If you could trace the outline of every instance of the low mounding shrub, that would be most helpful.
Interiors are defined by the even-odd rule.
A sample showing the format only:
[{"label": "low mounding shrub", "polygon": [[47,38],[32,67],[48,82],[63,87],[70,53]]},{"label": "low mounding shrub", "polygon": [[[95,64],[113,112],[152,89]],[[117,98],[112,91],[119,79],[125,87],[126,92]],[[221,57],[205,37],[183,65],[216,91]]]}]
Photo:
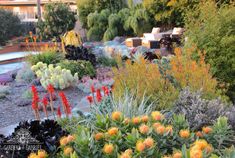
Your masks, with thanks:
[{"label": "low mounding shrub", "polygon": [[235,119],[234,114],[235,108],[232,106],[227,105],[220,100],[221,99],[207,100],[202,98],[202,92],[194,92],[194,93],[189,90],[189,88],[187,88],[182,91],[181,92],[178,99],[175,103],[174,107],[173,108],[173,113],[181,114],[185,115],[185,116],[188,121],[191,128],[195,130],[195,129],[199,129],[203,127],[205,125],[212,125],[216,120],[218,118],[221,116],[225,116],[229,118],[229,122],[232,126],[234,130],[235,128]]},{"label": "low mounding shrub", "polygon": [[32,82],[35,78],[35,74],[34,73],[31,69],[29,65],[25,65],[24,67],[17,72],[16,79],[17,82],[24,82],[28,83]]},{"label": "low mounding shrub", "polygon": [[117,63],[115,59],[114,58],[104,57],[99,57],[97,60],[98,63],[103,66],[112,67],[117,66]]},{"label": "low mounding shrub", "polygon": [[[69,136],[65,136],[60,139],[60,152],[55,156],[59,158],[68,157],[92,157],[112,158],[141,157],[164,157],[168,156],[175,157],[183,157],[183,155],[188,158],[201,158],[205,155],[207,157],[218,154],[226,148],[232,146],[232,143],[226,144],[228,139],[233,140],[233,134],[229,126],[228,126],[226,118],[219,118],[213,126],[205,126],[199,134],[191,130],[186,126],[181,125],[187,125],[187,121],[181,116],[174,116],[173,121],[167,121],[159,111],[153,111],[149,116],[145,115],[129,118],[119,111],[115,111],[109,116],[98,115],[93,123],[96,128],[92,129],[85,124],[79,125],[74,133],[71,133],[73,137]],[[187,154],[185,153],[186,148],[190,148]],[[219,141],[222,146],[217,146]],[[202,155],[198,157],[195,157],[195,155]],[[221,141],[217,140],[222,137]],[[221,131],[223,132],[217,132],[217,130]]]},{"label": "low mounding shrub", "polygon": [[127,89],[129,93],[133,94],[137,97],[135,98],[140,98],[145,95],[145,96],[150,97],[151,102],[152,101],[157,101],[157,106],[153,108],[161,109],[170,108],[177,97],[178,95],[178,91],[170,82],[170,81],[165,78],[161,77],[158,66],[156,64],[152,63],[149,62],[142,57],[140,57],[140,59],[134,63],[132,63],[129,59],[125,64],[125,65],[118,68],[119,69],[115,68],[113,69],[114,75],[114,96],[117,98],[121,97]]},{"label": "low mounding shrub", "polygon": [[64,69],[63,70],[60,66],[54,67],[54,66],[50,64],[50,65],[45,64],[45,63],[40,62],[30,68],[34,71],[38,78],[40,78],[41,85],[46,89],[49,84],[51,84],[54,88],[59,89],[64,89],[68,87],[72,86],[78,82],[78,75],[76,72],[73,77],[70,70]]},{"label": "low mounding shrub", "polygon": [[93,77],[95,76],[96,72],[92,64],[88,61],[76,60],[78,61],[72,60],[65,60],[61,61],[58,65],[63,69],[66,69],[71,71],[71,72],[73,76],[76,72],[78,75],[78,76],[80,79],[84,76],[88,76]]},{"label": "low mounding shrub", "polygon": [[21,30],[22,28],[21,23],[19,17],[15,15],[11,12],[0,8],[0,22],[1,20],[0,27],[0,45],[4,45],[7,41],[14,37],[19,36],[21,34]]},{"label": "low mounding shrub", "polygon": [[1,85],[0,86],[0,99],[2,99],[6,97],[10,92],[10,87],[9,86]]},{"label": "low mounding shrub", "polygon": [[94,65],[95,67],[96,63],[96,59],[95,55],[90,52],[87,48],[80,46],[82,47],[77,47],[69,45],[67,46],[65,46],[66,56],[65,54],[66,59],[71,60],[83,60],[90,61],[92,65]]},{"label": "low mounding shrub", "polygon": [[38,62],[42,62],[49,65],[50,64],[55,64],[59,63],[63,58],[64,60],[64,57],[62,53],[58,52],[57,52],[54,50],[47,50],[45,51],[44,51],[34,55],[30,55],[27,57],[27,61],[32,65],[36,65]]}]

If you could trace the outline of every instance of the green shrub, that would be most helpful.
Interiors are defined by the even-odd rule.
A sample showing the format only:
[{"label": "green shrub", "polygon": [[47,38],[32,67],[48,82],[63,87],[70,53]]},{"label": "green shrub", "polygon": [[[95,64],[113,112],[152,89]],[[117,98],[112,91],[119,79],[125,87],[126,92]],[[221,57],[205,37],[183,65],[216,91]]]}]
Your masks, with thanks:
[{"label": "green shrub", "polygon": [[20,21],[21,20],[17,17],[19,16],[14,15],[12,12],[4,10],[5,9],[0,8],[0,45],[3,45],[9,40],[13,37],[19,36],[21,33],[21,29],[22,29]]},{"label": "green shrub", "polygon": [[117,66],[117,61],[113,58],[105,57],[101,57],[97,59],[97,61],[100,65],[104,66],[111,67]]},{"label": "green shrub", "polygon": [[58,65],[63,69],[65,69],[70,70],[73,75],[76,73],[77,73],[79,78],[82,78],[84,76],[89,76],[94,77],[96,73],[94,68],[92,64],[88,61],[78,60],[79,61],[71,60],[65,60],[61,61]]},{"label": "green shrub", "polygon": [[75,22],[76,22],[75,13],[71,11],[68,5],[64,3],[48,3],[50,4],[46,4],[44,8],[44,14],[43,16],[44,20],[39,20],[37,28],[38,26],[40,36],[44,38],[45,39],[50,39],[55,37],[57,38],[64,33],[74,28]]},{"label": "green shrub", "polygon": [[55,50],[46,50],[48,51],[44,51],[34,55],[30,55],[27,57],[27,61],[32,65],[36,65],[38,62],[42,62],[48,64],[48,65],[51,64],[55,64],[59,63],[63,58],[64,60],[64,55],[62,53],[54,51]]},{"label": "green shrub", "polygon": [[185,34],[188,38],[188,42],[186,44],[186,48],[196,45],[197,48],[206,52],[205,61],[211,65],[211,71],[214,77],[215,76],[224,86],[223,82],[227,83],[227,89],[228,87],[227,95],[235,102],[235,64],[234,66],[235,60],[235,44],[234,46],[235,40],[235,16],[231,16],[235,11],[235,5],[222,5],[219,9],[215,3],[211,1],[206,2],[202,2],[195,11],[191,12],[191,11],[187,13],[186,30]]}]

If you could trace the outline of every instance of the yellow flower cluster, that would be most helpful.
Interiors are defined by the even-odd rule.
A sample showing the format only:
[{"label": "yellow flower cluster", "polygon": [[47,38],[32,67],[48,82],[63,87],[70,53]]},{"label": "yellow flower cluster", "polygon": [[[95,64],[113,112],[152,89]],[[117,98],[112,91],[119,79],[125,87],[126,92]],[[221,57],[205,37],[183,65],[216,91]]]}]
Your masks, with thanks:
[{"label": "yellow flower cluster", "polygon": [[38,150],[37,153],[32,153],[27,157],[30,158],[46,158],[47,156],[47,154],[45,150]]},{"label": "yellow flower cluster", "polygon": [[71,142],[75,140],[75,136],[71,135],[67,135],[69,136],[65,136],[60,139],[60,145],[63,146],[64,146]]}]

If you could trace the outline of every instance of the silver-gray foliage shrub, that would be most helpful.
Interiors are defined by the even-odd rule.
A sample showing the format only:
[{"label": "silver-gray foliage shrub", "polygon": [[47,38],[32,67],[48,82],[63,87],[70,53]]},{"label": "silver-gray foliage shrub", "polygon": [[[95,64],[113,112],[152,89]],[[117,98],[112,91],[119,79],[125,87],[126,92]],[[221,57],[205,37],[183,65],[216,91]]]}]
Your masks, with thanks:
[{"label": "silver-gray foliage shrub", "polygon": [[196,130],[206,125],[211,125],[221,116],[225,116],[228,118],[229,122],[233,129],[234,131],[235,129],[235,107],[231,105],[226,104],[218,98],[213,100],[209,100],[205,99],[202,98],[202,92],[200,91],[196,92],[192,92],[187,88],[183,90],[182,90],[177,101],[175,103],[173,110],[173,112],[177,114],[181,114],[185,115],[185,116],[188,121],[191,128]]}]

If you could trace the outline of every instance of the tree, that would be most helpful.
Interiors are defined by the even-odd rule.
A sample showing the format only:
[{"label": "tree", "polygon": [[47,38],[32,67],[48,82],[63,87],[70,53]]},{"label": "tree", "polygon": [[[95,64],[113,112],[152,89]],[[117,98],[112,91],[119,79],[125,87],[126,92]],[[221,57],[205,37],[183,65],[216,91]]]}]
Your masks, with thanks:
[{"label": "tree", "polygon": [[64,33],[74,28],[75,22],[76,22],[75,13],[71,11],[68,5],[63,3],[50,3],[45,5],[45,9],[43,17],[45,19],[39,21],[37,26],[39,30],[39,35],[45,39],[50,39],[55,38],[59,39],[60,36]]},{"label": "tree", "polygon": [[221,83],[220,88],[227,88],[227,94],[235,103],[235,44],[235,16],[230,16],[235,13],[235,5],[221,5],[219,9],[217,5],[214,1],[210,1],[205,2],[201,2],[195,11],[188,11],[186,19],[186,30],[185,34],[189,39],[185,45],[186,48],[191,47],[195,44],[198,49],[205,51],[206,55],[206,62],[211,65],[211,71],[214,76],[218,78]]},{"label": "tree", "polygon": [[21,23],[19,17],[15,15],[11,12],[0,8],[0,45],[3,45],[9,40],[13,37],[21,35],[22,30]]}]

